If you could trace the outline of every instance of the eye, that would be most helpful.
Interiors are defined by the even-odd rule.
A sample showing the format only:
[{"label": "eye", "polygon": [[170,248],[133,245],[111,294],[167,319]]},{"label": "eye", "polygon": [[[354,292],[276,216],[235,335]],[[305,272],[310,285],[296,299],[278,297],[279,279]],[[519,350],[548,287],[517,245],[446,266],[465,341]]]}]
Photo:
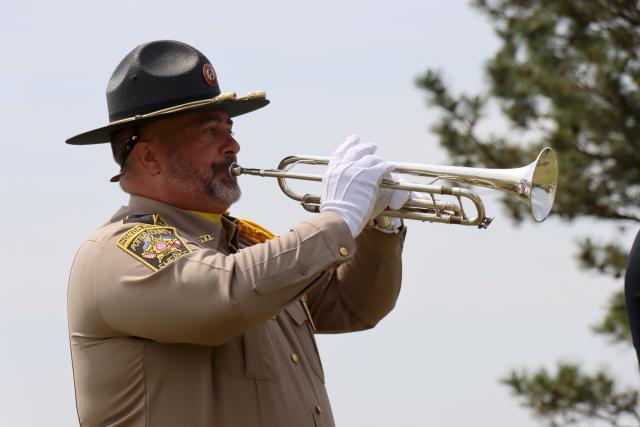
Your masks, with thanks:
[{"label": "eye", "polygon": [[[205,128],[206,132],[210,133],[214,133],[218,131],[220,128],[216,126],[213,126]],[[233,135],[234,133],[233,129],[231,128],[227,128],[229,134]]]},{"label": "eye", "polygon": [[[220,128],[207,128],[207,132],[214,135],[220,132]],[[234,131],[231,129],[227,129],[229,135],[234,135]]]}]

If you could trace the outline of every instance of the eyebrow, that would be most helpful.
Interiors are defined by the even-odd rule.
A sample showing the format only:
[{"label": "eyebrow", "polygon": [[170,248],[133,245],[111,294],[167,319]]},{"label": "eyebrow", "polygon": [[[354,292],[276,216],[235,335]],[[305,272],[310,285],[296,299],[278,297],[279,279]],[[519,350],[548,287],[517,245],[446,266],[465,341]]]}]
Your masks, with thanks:
[{"label": "eyebrow", "polygon": [[[215,116],[206,116],[202,118],[197,122],[198,126],[201,126],[209,122],[216,122],[221,123],[222,121],[219,117]],[[226,124],[230,127],[234,126],[233,125],[233,120],[229,117],[226,122]]]}]

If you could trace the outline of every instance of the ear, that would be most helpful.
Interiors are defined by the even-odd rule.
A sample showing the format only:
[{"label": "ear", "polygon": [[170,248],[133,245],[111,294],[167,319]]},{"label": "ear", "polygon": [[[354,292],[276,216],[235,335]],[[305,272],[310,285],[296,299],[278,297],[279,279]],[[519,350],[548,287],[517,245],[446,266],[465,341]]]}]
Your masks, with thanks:
[{"label": "ear", "polygon": [[152,144],[143,140],[137,143],[134,147],[130,155],[137,164],[141,172],[150,175],[158,175],[162,169],[160,161],[160,154],[158,148],[158,144]]}]

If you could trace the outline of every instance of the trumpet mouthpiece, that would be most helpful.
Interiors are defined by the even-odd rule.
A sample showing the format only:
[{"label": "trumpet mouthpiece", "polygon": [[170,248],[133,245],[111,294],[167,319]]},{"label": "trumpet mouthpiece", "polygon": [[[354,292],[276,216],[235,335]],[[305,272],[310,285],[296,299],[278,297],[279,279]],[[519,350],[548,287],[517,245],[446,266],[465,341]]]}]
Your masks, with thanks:
[{"label": "trumpet mouthpiece", "polygon": [[242,174],[243,172],[243,168],[236,163],[234,161],[229,167],[228,171],[228,175],[233,178],[238,176]]}]

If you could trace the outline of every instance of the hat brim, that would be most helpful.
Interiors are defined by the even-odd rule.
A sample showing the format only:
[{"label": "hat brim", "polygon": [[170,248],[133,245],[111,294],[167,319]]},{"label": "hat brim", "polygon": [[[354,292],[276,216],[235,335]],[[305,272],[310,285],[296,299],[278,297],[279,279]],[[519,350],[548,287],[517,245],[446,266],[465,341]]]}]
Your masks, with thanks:
[{"label": "hat brim", "polygon": [[85,145],[107,143],[111,142],[111,135],[117,131],[137,126],[144,123],[168,117],[185,112],[203,110],[213,110],[224,111],[228,113],[231,118],[254,111],[266,106],[270,101],[266,98],[266,94],[263,92],[252,93],[242,98],[236,98],[235,94],[231,92],[226,92],[214,98],[191,102],[142,115],[112,122],[108,125],[86,132],[79,134],[68,139],[65,142],[72,145]]}]

